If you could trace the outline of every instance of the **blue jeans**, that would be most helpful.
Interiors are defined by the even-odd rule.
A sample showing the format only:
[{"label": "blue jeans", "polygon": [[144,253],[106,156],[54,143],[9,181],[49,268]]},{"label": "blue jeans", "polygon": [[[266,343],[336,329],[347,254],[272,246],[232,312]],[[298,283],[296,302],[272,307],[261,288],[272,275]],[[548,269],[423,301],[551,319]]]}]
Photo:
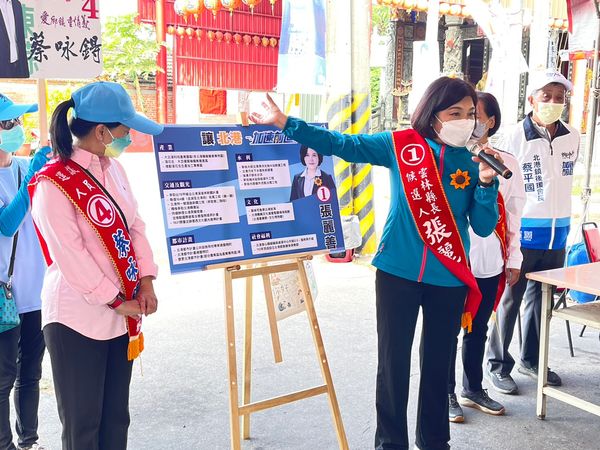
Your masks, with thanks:
[{"label": "blue jeans", "polygon": [[37,442],[39,391],[39,382],[42,372],[42,363],[45,347],[43,335],[41,328],[41,313],[39,310],[20,315],[21,322],[19,326],[0,334],[0,450],[15,450],[10,421],[10,406],[9,399],[10,393],[14,386],[14,401],[16,413],[16,428],[19,446],[30,446]]}]

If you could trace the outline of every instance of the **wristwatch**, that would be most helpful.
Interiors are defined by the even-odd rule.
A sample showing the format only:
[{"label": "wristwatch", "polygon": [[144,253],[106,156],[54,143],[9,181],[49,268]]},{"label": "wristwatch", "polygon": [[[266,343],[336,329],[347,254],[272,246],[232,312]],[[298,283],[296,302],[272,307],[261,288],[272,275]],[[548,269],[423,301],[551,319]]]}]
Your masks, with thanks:
[{"label": "wristwatch", "polygon": [[126,301],[125,297],[120,291],[113,301],[107,304],[108,308],[115,309],[121,305]]}]

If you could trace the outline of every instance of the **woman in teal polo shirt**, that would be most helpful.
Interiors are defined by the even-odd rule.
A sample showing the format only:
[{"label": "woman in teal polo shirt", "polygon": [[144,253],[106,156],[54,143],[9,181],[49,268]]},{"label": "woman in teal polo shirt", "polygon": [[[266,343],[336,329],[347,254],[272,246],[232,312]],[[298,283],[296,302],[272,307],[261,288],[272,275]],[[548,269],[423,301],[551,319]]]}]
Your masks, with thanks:
[{"label": "woman in teal polo shirt", "polygon": [[[453,274],[424,243],[417,228],[415,215],[404,188],[392,132],[384,132],[371,135],[349,135],[311,126],[299,119],[285,116],[269,97],[269,103],[263,103],[264,112],[250,114],[255,123],[275,125],[291,138],[325,155],[336,155],[347,161],[380,165],[390,168],[391,184],[391,206],[377,253],[372,262],[377,269],[376,290],[378,346],[378,366],[376,395],[377,427],[375,441],[375,449],[408,449],[408,439],[406,414],[409,390],[411,350],[419,309],[423,310],[421,349],[421,375],[417,417],[416,444],[419,449],[447,449],[449,440],[447,385],[452,344],[460,329],[463,310],[468,289],[466,285]],[[498,216],[496,203],[498,184],[492,169],[477,158],[472,158],[465,146],[470,138],[475,124],[476,91],[463,80],[441,77],[428,87],[412,118],[411,126],[431,148],[443,190],[466,253],[469,248],[468,225],[480,236],[488,236],[494,229]]]}]

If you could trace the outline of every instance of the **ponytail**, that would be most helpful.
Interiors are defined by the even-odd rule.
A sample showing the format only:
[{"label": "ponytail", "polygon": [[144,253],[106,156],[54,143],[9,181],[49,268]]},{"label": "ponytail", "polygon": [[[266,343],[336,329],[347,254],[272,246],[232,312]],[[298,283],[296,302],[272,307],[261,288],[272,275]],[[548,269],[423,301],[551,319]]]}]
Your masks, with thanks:
[{"label": "ponytail", "polygon": [[58,155],[62,161],[69,160],[73,152],[73,139],[68,121],[68,110],[75,106],[74,101],[70,99],[59,104],[53,113],[50,126],[50,134],[52,146],[54,151],[54,155]]},{"label": "ponytail", "polygon": [[[93,122],[74,117],[68,122],[68,109],[76,107],[72,98],[59,104],[52,115],[50,127],[50,133],[54,155],[58,155],[62,161],[66,161],[70,159],[73,153],[73,136],[79,139],[86,137],[100,122]],[[114,123],[101,123],[111,129],[118,127],[121,123]]]}]

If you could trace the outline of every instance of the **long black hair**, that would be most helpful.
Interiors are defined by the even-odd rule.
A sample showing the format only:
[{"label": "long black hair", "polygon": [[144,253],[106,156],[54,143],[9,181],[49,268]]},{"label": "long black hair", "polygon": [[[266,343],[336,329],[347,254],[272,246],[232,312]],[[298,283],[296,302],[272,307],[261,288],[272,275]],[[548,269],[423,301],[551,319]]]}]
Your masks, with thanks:
[{"label": "long black hair", "polygon": [[59,104],[52,114],[50,126],[50,134],[54,155],[58,155],[61,160],[65,161],[71,158],[73,151],[73,136],[81,139],[88,135],[97,125],[102,124],[111,129],[118,127],[121,123],[101,123],[93,122],[77,118],[72,118],[68,121],[68,109],[76,107],[72,98]]},{"label": "long black hair", "polygon": [[459,102],[466,97],[472,97],[474,107],[477,103],[477,95],[475,90],[472,85],[462,79],[446,77],[440,77],[429,85],[417,106],[411,118],[411,125],[422,137],[433,139],[437,137],[432,125],[435,114],[446,109]]}]

